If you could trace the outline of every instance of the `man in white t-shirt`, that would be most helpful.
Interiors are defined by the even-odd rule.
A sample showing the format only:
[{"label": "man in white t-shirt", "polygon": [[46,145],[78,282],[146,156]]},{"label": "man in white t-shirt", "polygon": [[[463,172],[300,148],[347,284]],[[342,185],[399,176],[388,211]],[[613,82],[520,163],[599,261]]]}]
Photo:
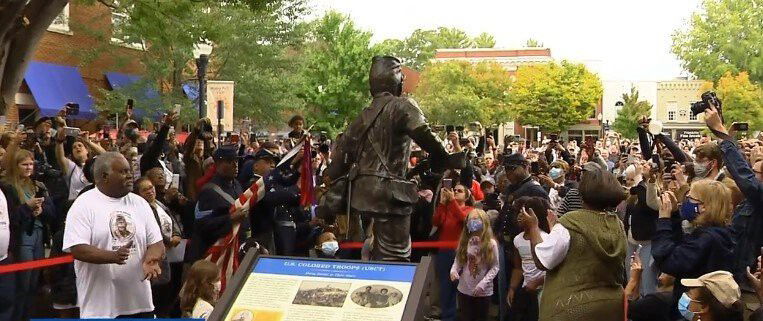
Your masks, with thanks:
[{"label": "man in white t-shirt", "polygon": [[[16,282],[15,273],[0,274],[0,320],[9,320],[12,316],[15,294],[15,284]],[[10,225],[9,214],[7,200],[3,191],[0,189],[0,265],[13,263],[9,257]]]},{"label": "man in white t-shirt", "polygon": [[165,251],[160,230],[149,205],[142,197],[131,193],[133,181],[130,165],[122,155],[117,153],[104,153],[97,158],[93,167],[96,188],[85,193],[75,200],[67,215],[63,243],[64,251],[71,252],[75,259],[75,266],[78,300],[82,318],[114,318],[118,316],[136,318],[153,318],[152,294],[149,280],[157,277],[161,272],[159,265]]}]

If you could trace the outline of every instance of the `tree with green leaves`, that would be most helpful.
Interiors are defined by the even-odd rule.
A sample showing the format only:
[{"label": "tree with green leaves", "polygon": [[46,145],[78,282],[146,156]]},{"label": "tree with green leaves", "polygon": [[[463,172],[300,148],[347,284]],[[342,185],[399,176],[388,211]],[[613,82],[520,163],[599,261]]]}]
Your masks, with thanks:
[{"label": "tree with green leaves", "polygon": [[68,0],[7,0],[0,5],[0,97],[0,115],[5,115],[7,110],[15,105],[15,96],[22,83],[24,75],[32,56],[48,27],[61,12],[68,3]]},{"label": "tree with green leaves", "polygon": [[602,84],[598,76],[588,71],[584,65],[563,61],[520,67],[517,71],[516,80],[512,85],[510,97],[512,115],[523,124],[528,125],[539,126],[543,131],[556,132],[561,131],[586,119],[595,111],[595,107],[601,98],[603,93]]},{"label": "tree with green leaves", "polygon": [[545,45],[543,43],[535,39],[534,39],[531,38],[526,41],[525,46],[529,48],[541,48]]},{"label": "tree with green leaves", "polygon": [[709,80],[716,81],[728,72],[735,74],[745,71],[749,72],[750,80],[757,83],[763,82],[763,25],[763,4],[758,0],[704,0],[702,10],[693,14],[690,19],[687,28],[678,30],[673,35],[673,44],[672,51],[683,63],[684,68],[700,78]]},{"label": "tree with green leaves", "polygon": [[434,57],[437,49],[485,48],[493,48],[495,45],[495,40],[493,36],[487,33],[482,33],[476,37],[472,38],[465,31],[455,28],[440,27],[436,29],[417,29],[407,38],[403,40],[393,39],[387,39],[376,46],[377,50],[381,52],[385,52],[400,58],[404,65],[420,71],[424,69]]},{"label": "tree with green leaves", "polygon": [[315,40],[305,45],[302,55],[304,59],[300,74],[302,83],[298,89],[299,95],[306,103],[306,118],[319,128],[335,133],[355,118],[370,101],[368,78],[371,59],[376,53],[370,46],[371,33],[358,28],[349,17],[335,11],[331,11],[312,23],[309,37]]},{"label": "tree with green leaves", "polygon": [[434,123],[445,124],[465,125],[469,121],[478,121],[487,126],[504,123],[509,116],[509,97],[508,93],[511,83],[509,74],[500,64],[492,62],[482,62],[475,64],[465,61],[449,61],[430,64],[422,73],[416,96],[421,107],[428,119]]},{"label": "tree with green leaves", "polygon": [[98,48],[86,48],[76,51],[85,58],[97,59],[101,55],[109,54],[113,39],[125,45],[141,46],[137,56],[146,70],[142,82],[116,91],[103,91],[97,103],[99,110],[109,113],[123,113],[125,98],[141,98],[140,92],[147,86],[154,86],[162,92],[161,102],[136,101],[136,109],[167,109],[176,103],[183,104],[183,119],[192,120],[198,113],[196,104],[185,97],[181,87],[187,83],[196,84],[196,72],[193,57],[194,45],[204,41],[213,45],[207,76],[211,80],[231,80],[236,82],[234,112],[236,117],[251,117],[258,126],[282,122],[289,110],[300,110],[305,106],[295,90],[299,85],[298,69],[300,57],[292,48],[300,48],[308,28],[302,18],[308,13],[306,0],[241,1],[182,0],[168,1],[124,0],[111,2],[107,0],[91,1],[93,5],[97,2],[108,6],[121,17],[110,31],[83,25],[73,26],[77,32],[87,32],[103,40]]},{"label": "tree with green leaves", "polygon": [[639,99],[639,92],[635,87],[631,87],[630,93],[623,93],[622,98],[623,106],[618,112],[613,124],[612,128],[626,138],[633,139],[637,138],[637,133],[636,129],[639,125],[639,121],[643,116],[647,116],[650,114],[652,106],[649,102]]},{"label": "tree with green leaves", "polygon": [[755,131],[763,130],[763,90],[760,86],[753,84],[750,80],[748,73],[742,72],[736,75],[729,72],[722,76],[713,87],[709,82],[701,91],[714,90],[722,103],[722,113],[727,129],[733,122],[745,122],[749,123],[750,132]]}]

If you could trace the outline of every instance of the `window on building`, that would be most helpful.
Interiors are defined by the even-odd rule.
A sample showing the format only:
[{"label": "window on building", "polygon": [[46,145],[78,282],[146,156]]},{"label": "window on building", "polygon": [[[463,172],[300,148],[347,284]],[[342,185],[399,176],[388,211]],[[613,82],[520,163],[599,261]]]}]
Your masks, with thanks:
[{"label": "window on building", "polygon": [[129,14],[122,12],[112,11],[112,34],[111,39],[112,43],[135,49],[143,50],[145,49],[143,41],[133,35],[129,34],[124,28],[129,19]]},{"label": "window on building", "polygon": [[67,4],[62,11],[53,21],[48,28],[49,31],[64,33],[70,34],[71,32],[69,25],[69,4]]},{"label": "window on building", "polygon": [[680,120],[685,120],[687,117],[687,112],[686,110],[683,110],[679,111],[679,114]]},{"label": "window on building", "polygon": [[668,120],[670,121],[674,121],[675,119],[675,111],[668,111]]},{"label": "window on building", "polygon": [[688,111],[689,119],[690,120],[695,120],[699,119],[697,117],[697,115],[693,114],[695,113],[689,112]]}]

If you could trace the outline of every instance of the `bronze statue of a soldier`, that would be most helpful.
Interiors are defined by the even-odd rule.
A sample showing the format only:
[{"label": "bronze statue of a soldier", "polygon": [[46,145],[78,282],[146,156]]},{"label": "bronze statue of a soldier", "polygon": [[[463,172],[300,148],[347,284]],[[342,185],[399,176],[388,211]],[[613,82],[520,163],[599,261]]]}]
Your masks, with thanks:
[{"label": "bronze statue of a soldier", "polygon": [[373,100],[350,125],[339,140],[328,171],[331,184],[318,213],[329,221],[337,214],[361,215],[365,221],[372,220],[373,241],[371,255],[372,260],[408,261],[411,251],[410,224],[414,206],[419,197],[416,183],[406,178],[411,150],[411,141],[415,142],[428,153],[432,171],[440,174],[447,168],[462,168],[465,162],[464,154],[448,154],[441,142],[432,132],[421,110],[413,99],[401,97],[404,78],[399,59],[387,56],[377,56],[372,59],[369,81]]}]

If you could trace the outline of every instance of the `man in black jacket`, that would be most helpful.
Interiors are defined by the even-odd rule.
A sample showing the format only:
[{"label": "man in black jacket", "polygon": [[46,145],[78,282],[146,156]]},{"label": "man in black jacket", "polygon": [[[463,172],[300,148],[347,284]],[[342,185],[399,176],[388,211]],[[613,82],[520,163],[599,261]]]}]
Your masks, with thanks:
[{"label": "man in black jacket", "polygon": [[[510,279],[506,272],[513,270],[510,258],[512,254],[509,250],[514,247],[506,244],[512,244],[514,237],[521,232],[521,228],[518,226],[516,218],[518,213],[514,209],[513,204],[514,200],[524,196],[539,197],[549,200],[548,194],[542,186],[536,181],[532,177],[529,172],[529,168],[530,164],[521,153],[517,153],[507,156],[504,160],[503,165],[505,170],[505,174],[510,184],[502,193],[501,197],[504,201],[494,231],[501,247],[499,264],[501,272],[498,277],[499,291],[499,298],[502,305],[507,300],[502,296],[508,292],[508,286]],[[500,307],[502,314],[506,316],[505,307]],[[509,318],[514,314],[508,313]]]},{"label": "man in black jacket", "polygon": [[[201,190],[198,195],[198,201],[195,212],[195,226],[189,251],[186,255],[186,262],[193,262],[204,257],[208,249],[220,238],[230,232],[235,222],[241,223],[245,221],[248,215],[248,210],[240,210],[233,215],[229,212],[236,199],[242,194],[243,190],[236,178],[238,168],[237,149],[233,146],[222,146],[216,150],[213,156],[216,168],[216,174]],[[246,230],[242,228],[240,232],[243,236]]]}]

